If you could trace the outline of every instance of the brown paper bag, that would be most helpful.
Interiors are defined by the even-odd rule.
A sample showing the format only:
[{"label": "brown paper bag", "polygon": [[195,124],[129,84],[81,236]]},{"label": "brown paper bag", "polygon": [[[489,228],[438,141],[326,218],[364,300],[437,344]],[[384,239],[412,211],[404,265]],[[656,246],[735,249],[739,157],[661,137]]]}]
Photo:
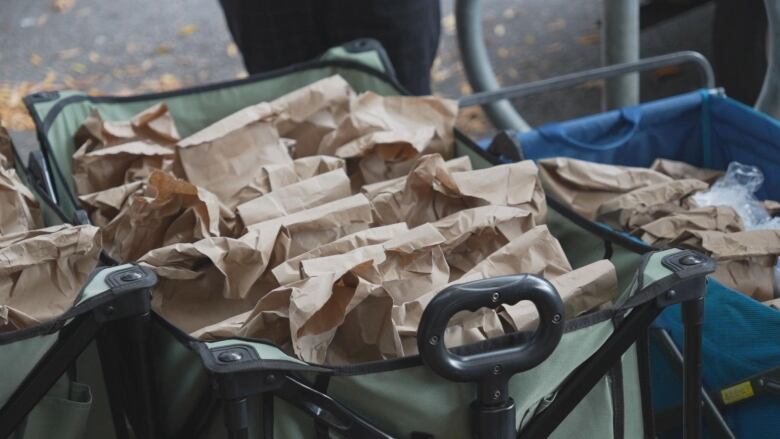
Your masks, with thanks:
[{"label": "brown paper bag", "polygon": [[764,300],[773,297],[774,270],[780,250],[780,230],[763,230],[759,229],[732,233],[726,233],[715,231],[687,231],[688,238],[682,242],[683,245],[703,250],[712,256],[717,262],[717,268],[713,276],[724,284],[759,300]]},{"label": "brown paper bag", "polygon": [[372,221],[370,202],[362,195],[358,194],[350,197],[341,199],[283,217],[277,218],[248,226],[250,234],[255,234],[257,242],[267,251],[271,251],[274,255],[271,262],[273,267],[284,261],[304,253],[318,246],[329,243],[342,237],[368,228]]},{"label": "brown paper bag", "polygon": [[273,268],[272,272],[279,285],[285,285],[302,279],[301,262],[306,260],[335,255],[343,254],[358,248],[371,245],[384,243],[407,232],[408,228],[405,223],[397,223],[391,225],[372,228],[357,232],[343,237],[332,242],[315,248],[298,256],[289,259]]},{"label": "brown paper bag", "polygon": [[514,207],[489,205],[460,211],[432,224],[447,240],[442,245],[450,270],[450,281],[454,281],[500,248],[529,230],[535,226],[534,220],[530,211]]},{"label": "brown paper bag", "polygon": [[723,171],[709,169],[703,168],[699,168],[684,162],[665,159],[656,159],[652,164],[650,169],[659,172],[677,180],[686,179],[694,179],[706,182],[710,185],[723,175]]},{"label": "brown paper bag", "polygon": [[13,144],[10,135],[6,129],[2,126],[2,122],[0,120],[0,168],[10,169],[15,166],[15,161],[13,151]]},{"label": "brown paper bag", "polygon": [[726,286],[735,290],[743,293],[757,300],[762,301],[770,299],[774,297],[774,271],[777,261],[777,257],[769,255],[770,256],[754,257],[738,260],[718,260],[716,270],[712,276]]},{"label": "brown paper bag", "polygon": [[533,212],[535,222],[543,222],[546,211],[543,193],[537,177],[537,170],[533,162],[527,161],[468,172],[449,172],[441,156],[431,155],[420,158],[406,179],[404,185],[397,184],[366,194],[371,197],[372,207],[378,224],[389,224],[405,220],[410,226],[436,221],[460,210],[486,205],[499,205],[520,207]]},{"label": "brown paper bag", "polygon": [[285,186],[260,197],[238,205],[237,210],[245,225],[251,225],[294,213],[340,199],[351,195],[350,182],[344,170],[340,169],[326,173]]},{"label": "brown paper bag", "polygon": [[140,192],[144,185],[144,181],[136,181],[102,191],[84,195],[78,197],[82,205],[88,213],[93,225],[101,227],[105,226],[117,216],[132,195]]},{"label": "brown paper bag", "polygon": [[262,166],[250,183],[239,191],[230,201],[238,205],[289,185],[338,169],[345,169],[346,165],[344,160],[335,157],[323,156],[313,156],[296,159],[291,163]]},{"label": "brown paper bag", "polygon": [[660,205],[669,204],[676,206],[682,206],[682,200],[696,192],[706,190],[709,186],[700,180],[684,179],[650,185],[619,195],[604,202],[598,207],[597,219],[615,228],[630,231],[645,224],[644,221],[656,219],[651,215],[645,215],[649,211]]},{"label": "brown paper bag", "polygon": [[74,144],[77,149],[77,154],[84,154],[107,147],[139,140],[145,140],[150,143],[164,145],[174,145],[180,138],[174,122],[165,104],[161,102],[137,114],[130,121],[105,121],[98,110],[93,110],[74,135]]},{"label": "brown paper bag", "polygon": [[269,117],[274,123],[281,136],[295,140],[294,157],[298,158],[318,154],[319,146],[323,138],[337,128],[340,121],[347,115],[350,97],[355,93],[351,87],[341,76],[336,75],[315,82],[307,86],[287,94],[271,102],[273,115]]},{"label": "brown paper bag", "polygon": [[263,295],[273,287],[262,281],[262,276],[268,265],[268,255],[255,248],[254,241],[221,237],[214,237],[191,243],[171,245],[153,250],[141,257],[139,262],[155,271],[159,280],[153,291],[153,307],[164,317],[183,330],[191,332],[222,321],[243,312],[248,312]]},{"label": "brown paper bag", "polygon": [[72,307],[81,289],[97,264],[101,245],[100,235],[97,227],[61,225],[47,228],[0,236],[0,333],[26,328],[57,317]]},{"label": "brown paper bag", "polygon": [[150,177],[144,193],[131,196],[124,209],[103,229],[107,250],[111,256],[120,260],[136,260],[151,250],[165,245],[183,242],[193,242],[206,237],[219,236],[221,218],[228,218],[232,214],[223,208],[214,195],[183,180],[178,179],[160,171],[154,171]]},{"label": "brown paper bag", "polygon": [[567,206],[577,213],[592,221],[596,219],[597,208],[605,202],[619,195],[650,185],[671,182],[672,178],[650,169],[601,164],[567,158],[551,158],[538,161],[541,179],[548,195]]},{"label": "brown paper bag", "polygon": [[[614,265],[608,260],[601,260],[548,280],[555,286],[565,306],[565,319],[572,319],[591,311],[595,310],[615,299],[618,295],[617,275]],[[502,314],[516,331],[530,330],[536,327],[538,323],[538,314],[533,304],[525,301],[514,305],[504,305]]]},{"label": "brown paper bag", "polygon": [[349,117],[342,118],[336,130],[323,138],[318,150],[319,154],[333,155],[349,159],[360,159],[359,166],[362,183],[371,183],[398,177],[407,173],[417,157],[423,154],[439,153],[447,159],[451,156],[454,143],[453,132],[458,107],[455,101],[433,97],[381,96],[368,91],[349,100]]},{"label": "brown paper bag", "polygon": [[255,179],[256,174],[263,165],[292,163],[292,160],[274,125],[264,119],[273,111],[268,103],[263,103],[245,108],[178,142],[178,153],[188,181],[213,193],[226,204],[231,205],[230,200],[243,188],[251,184]]},{"label": "brown paper bag", "polygon": [[[441,287],[447,283],[449,274],[444,255],[439,246],[445,240],[431,225],[424,225],[409,231],[406,235],[383,244],[358,248],[347,254],[327,257],[328,261],[324,263],[315,259],[302,262],[303,271],[317,273],[301,282],[300,288],[292,288],[290,295],[290,325],[292,345],[296,354],[307,361],[326,362],[328,348],[338,329],[348,314],[369,297],[389,297],[395,302],[401,302],[427,291]],[[318,266],[320,270],[309,268]]]},{"label": "brown paper bag", "polygon": [[[533,274],[546,278],[555,278],[571,271],[572,269],[559,243],[549,232],[546,226],[540,225],[514,239],[482,261],[456,281],[436,290],[429,291],[415,299],[394,306],[392,312],[392,320],[396,334],[396,351],[398,356],[405,356],[417,353],[416,342],[416,334],[424,309],[433,297],[446,286],[497,276],[525,273]],[[494,317],[495,311],[489,310],[462,316],[460,323],[473,322],[469,331],[451,330],[444,339],[448,346],[455,346],[486,337],[483,332],[472,326],[474,321],[495,322]],[[451,322],[451,326],[459,322]],[[481,314],[486,312],[487,316]]]},{"label": "brown paper bag", "polygon": [[34,229],[39,228],[43,223],[36,199],[32,193],[22,182],[17,175],[15,169],[5,169],[0,166],[0,236],[8,234],[23,232]]},{"label": "brown paper bag", "polygon": [[156,170],[172,171],[175,151],[169,147],[155,144],[144,141],[133,141],[103,148],[88,152],[83,152],[83,148],[76,152],[73,157],[73,173],[74,183],[78,194],[88,194],[105,190],[131,182],[145,179]]},{"label": "brown paper bag", "polygon": [[675,243],[684,239],[686,231],[695,230],[706,231],[737,232],[744,229],[743,222],[734,209],[726,206],[707,206],[683,211],[670,211],[660,214],[658,219],[640,226],[640,236],[642,240],[654,246],[673,247]]}]

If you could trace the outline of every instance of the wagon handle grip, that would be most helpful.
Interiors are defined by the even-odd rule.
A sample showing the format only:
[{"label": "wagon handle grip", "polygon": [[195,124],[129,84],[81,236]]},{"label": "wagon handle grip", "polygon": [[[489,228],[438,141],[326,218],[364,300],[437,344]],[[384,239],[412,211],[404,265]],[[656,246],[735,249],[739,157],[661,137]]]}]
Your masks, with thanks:
[{"label": "wagon handle grip", "polygon": [[[564,325],[563,316],[564,308],[560,297],[554,286],[542,278],[528,274],[522,274],[484,279],[448,287],[433,298],[424,311],[418,331],[418,346],[423,362],[436,373],[452,381],[477,382],[477,398],[471,406],[473,438],[513,439],[517,437],[514,400],[509,396],[508,381],[516,373],[531,369],[544,361],[554,351],[561,339]],[[514,304],[526,300],[531,301],[539,313],[539,326],[528,342],[522,343],[506,343],[501,347],[487,342],[484,349],[472,353],[457,354],[448,350],[445,344],[444,335],[448,323],[455,314],[464,311],[475,311],[484,307],[494,309],[505,304]],[[496,339],[500,344],[506,340]]]},{"label": "wagon handle grip", "polygon": [[[433,298],[424,311],[418,331],[418,347],[424,363],[438,374],[452,381],[479,381],[488,376],[501,374],[510,376],[515,373],[533,368],[542,362],[554,351],[562,336],[563,330],[563,304],[554,286],[542,278],[527,274],[488,278],[448,287]],[[448,350],[444,341],[444,332],[451,317],[461,311],[475,311],[483,307],[494,309],[504,304],[514,304],[525,300],[532,301],[539,314],[539,326],[530,341],[518,345],[466,355],[458,355]]]}]

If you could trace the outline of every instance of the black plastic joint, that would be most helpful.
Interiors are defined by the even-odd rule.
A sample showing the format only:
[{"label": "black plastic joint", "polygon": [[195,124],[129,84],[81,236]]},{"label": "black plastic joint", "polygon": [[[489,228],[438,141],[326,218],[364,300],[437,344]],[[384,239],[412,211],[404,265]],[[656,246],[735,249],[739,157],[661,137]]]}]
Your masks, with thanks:
[{"label": "black plastic joint", "polygon": [[715,261],[708,257],[698,252],[691,250],[685,250],[667,256],[662,259],[662,265],[672,271],[680,281],[670,288],[664,293],[658,296],[657,301],[658,305],[662,307],[704,298],[706,291],[706,276],[715,270]]},{"label": "black plastic joint", "polygon": [[151,309],[151,295],[150,288],[156,284],[157,278],[154,272],[146,268],[134,265],[125,269],[111,273],[106,276],[106,284],[111,288],[111,292],[116,298],[108,303],[99,307],[94,310],[96,321],[101,323],[148,314]]}]

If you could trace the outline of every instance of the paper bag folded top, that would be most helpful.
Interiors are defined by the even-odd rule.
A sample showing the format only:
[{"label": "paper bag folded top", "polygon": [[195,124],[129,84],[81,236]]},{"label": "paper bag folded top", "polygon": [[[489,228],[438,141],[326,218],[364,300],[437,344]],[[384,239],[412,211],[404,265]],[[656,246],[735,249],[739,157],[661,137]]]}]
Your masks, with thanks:
[{"label": "paper bag folded top", "polygon": [[8,234],[28,231],[40,227],[43,223],[36,199],[30,190],[25,186],[16,173],[15,169],[5,169],[0,166],[0,236]]},{"label": "paper bag folded top", "polygon": [[401,186],[400,182],[384,187],[374,185],[363,191],[370,197],[375,215],[379,224],[389,224],[405,220],[412,227],[429,222],[436,221],[462,209],[487,205],[496,205],[521,207],[533,213],[534,219],[537,223],[543,223],[546,212],[546,206],[541,186],[537,177],[537,168],[531,161],[527,161],[479,170],[460,172],[451,172],[440,155],[428,155],[419,159]]},{"label": "paper bag folded top", "polygon": [[26,328],[57,317],[72,307],[79,293],[97,264],[101,245],[100,233],[96,227],[61,225],[47,228],[0,236],[0,333]]}]

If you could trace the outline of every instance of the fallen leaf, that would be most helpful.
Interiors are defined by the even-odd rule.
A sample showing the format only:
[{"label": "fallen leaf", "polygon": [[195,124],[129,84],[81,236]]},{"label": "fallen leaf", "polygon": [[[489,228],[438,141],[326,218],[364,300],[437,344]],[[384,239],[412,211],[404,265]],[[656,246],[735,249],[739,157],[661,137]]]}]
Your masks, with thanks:
[{"label": "fallen leaf", "polygon": [[503,11],[502,15],[505,19],[510,20],[515,18],[517,14],[516,10],[514,8],[508,7]]},{"label": "fallen leaf", "polygon": [[71,65],[71,70],[78,73],[83,73],[86,71],[86,67],[84,64],[80,63],[75,63]]},{"label": "fallen leaf", "polygon": [[148,71],[153,65],[153,61],[150,59],[146,59],[141,63],[141,67],[144,71]]},{"label": "fallen leaf", "polygon": [[523,40],[526,45],[534,45],[536,42],[536,37],[533,35],[529,35],[531,34],[527,35],[526,35]]},{"label": "fallen leaf", "polygon": [[591,45],[600,43],[601,39],[601,35],[600,31],[596,29],[581,35],[577,39],[578,44],[583,45]]},{"label": "fallen leaf", "polygon": [[174,75],[170,73],[165,73],[160,76],[160,80],[161,90],[166,91],[181,88],[181,83],[179,79]]},{"label": "fallen leaf", "polygon": [[564,47],[562,43],[559,42],[556,42],[545,45],[543,50],[547,53],[553,53],[560,52],[563,48]]},{"label": "fallen leaf", "polygon": [[61,60],[66,60],[71,59],[79,55],[81,51],[81,49],[77,47],[73,47],[75,48],[65,49],[58,52],[58,58]]},{"label": "fallen leaf", "polygon": [[510,50],[505,47],[499,47],[497,50],[497,54],[499,58],[504,59],[508,58],[510,55]]},{"label": "fallen leaf", "polygon": [[500,37],[505,35],[506,33],[506,27],[502,24],[498,24],[494,26],[493,31],[495,35]]},{"label": "fallen leaf", "polygon": [[443,17],[442,16],[441,22],[442,28],[448,33],[453,33],[456,27],[456,21],[454,15],[451,13]]},{"label": "fallen leaf", "polygon": [[100,58],[100,55],[96,52],[93,51],[89,53],[88,58],[91,61],[89,62],[95,63],[99,62]]},{"label": "fallen leaf", "polygon": [[248,73],[244,70],[240,70],[242,71],[237,72],[235,76],[236,79],[243,79],[248,77]]},{"label": "fallen leaf", "polygon": [[47,23],[48,19],[48,15],[47,14],[43,14],[39,16],[36,21],[36,26],[38,27],[42,27]]},{"label": "fallen leaf", "polygon": [[234,58],[238,55],[238,48],[236,44],[232,42],[228,44],[226,48],[226,52],[229,57]]},{"label": "fallen leaf", "polygon": [[181,36],[187,36],[193,34],[197,29],[197,27],[193,24],[188,24],[179,28],[178,33]]},{"label": "fallen leaf", "polygon": [[507,75],[512,79],[517,80],[515,79],[519,79],[520,74],[519,74],[518,70],[513,67],[509,67],[506,71]]},{"label": "fallen leaf", "polygon": [[37,66],[41,64],[42,60],[42,58],[39,54],[35,53],[32,53],[30,57],[30,61],[33,65]]},{"label": "fallen leaf", "polygon": [[567,23],[565,19],[559,18],[555,20],[546,24],[546,26],[547,30],[552,32],[555,31],[559,31],[565,28],[566,28]]},{"label": "fallen leaf", "polygon": [[154,50],[156,54],[161,55],[169,54],[172,50],[171,46],[165,43],[161,43],[156,46]]},{"label": "fallen leaf", "polygon": [[75,4],[75,0],[54,0],[52,4],[52,8],[56,11],[60,13],[64,13],[70,10]]}]

